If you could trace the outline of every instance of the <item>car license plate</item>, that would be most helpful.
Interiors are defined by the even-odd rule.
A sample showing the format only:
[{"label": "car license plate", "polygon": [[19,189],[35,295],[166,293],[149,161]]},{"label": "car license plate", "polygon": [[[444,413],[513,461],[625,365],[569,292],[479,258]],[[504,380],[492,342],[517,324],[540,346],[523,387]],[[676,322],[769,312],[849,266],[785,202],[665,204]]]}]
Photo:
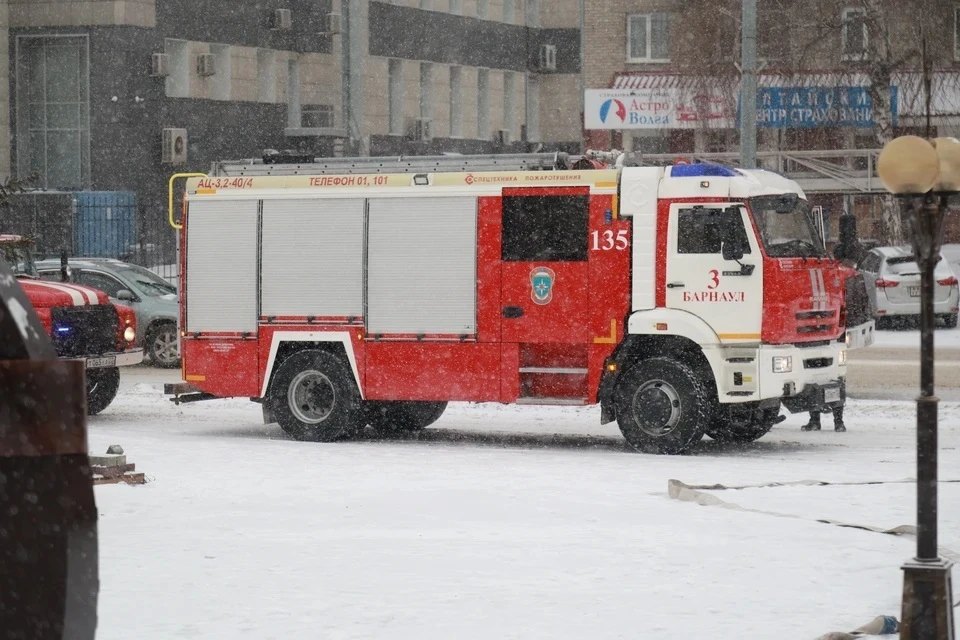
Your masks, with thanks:
[{"label": "car license plate", "polygon": [[911,297],[919,297],[920,295],[920,287],[918,286],[909,286],[908,288],[908,292]]},{"label": "car license plate", "polygon": [[111,357],[91,358],[86,359],[86,368],[104,368],[116,366],[116,356],[109,356]]},{"label": "car license plate", "polygon": [[841,399],[841,393],[839,387],[832,387],[824,389],[824,402],[827,403],[839,402]]}]

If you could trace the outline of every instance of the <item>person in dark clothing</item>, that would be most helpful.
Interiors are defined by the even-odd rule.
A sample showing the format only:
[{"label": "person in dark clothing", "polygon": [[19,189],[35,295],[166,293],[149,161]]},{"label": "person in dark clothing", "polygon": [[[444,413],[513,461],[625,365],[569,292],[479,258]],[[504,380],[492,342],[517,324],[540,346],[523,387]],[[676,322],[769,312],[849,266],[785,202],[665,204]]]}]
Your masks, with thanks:
[{"label": "person in dark clothing", "polygon": [[[845,380],[841,377],[841,395],[842,403],[836,406],[831,409],[834,421],[834,430],[837,432],[845,432],[846,428],[843,419],[843,411],[846,399],[845,388]],[[809,422],[801,427],[801,431],[816,431],[821,430],[821,413],[827,413],[818,410],[810,411],[810,418]]]}]

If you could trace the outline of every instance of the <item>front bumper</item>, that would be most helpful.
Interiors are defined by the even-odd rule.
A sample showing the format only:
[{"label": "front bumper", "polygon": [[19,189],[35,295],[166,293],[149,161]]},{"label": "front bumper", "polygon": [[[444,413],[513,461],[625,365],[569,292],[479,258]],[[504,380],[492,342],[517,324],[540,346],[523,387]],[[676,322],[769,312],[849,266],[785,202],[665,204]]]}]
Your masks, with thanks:
[{"label": "front bumper", "polygon": [[875,321],[871,320],[862,324],[852,327],[847,327],[846,332],[846,347],[848,351],[864,348],[873,344],[875,339]]},{"label": "front bumper", "polygon": [[66,358],[69,359],[76,359],[84,361],[86,369],[110,368],[140,364],[143,360],[143,349],[138,348],[120,352],[115,352],[105,353],[100,355],[77,358]]},{"label": "front bumper", "polygon": [[818,384],[808,385],[798,394],[790,397],[784,397],[781,403],[792,413],[797,413],[815,411],[824,411],[843,406],[846,400],[845,379],[822,385]]},{"label": "front bumper", "polygon": [[[808,393],[808,389],[831,388],[839,384],[846,375],[846,348],[843,342],[832,341],[824,346],[802,348],[791,345],[760,345],[758,363],[760,383],[760,394],[762,398],[779,396],[786,402],[790,398]],[[788,371],[775,372],[774,365],[775,361],[783,363],[786,358],[792,365]]]}]

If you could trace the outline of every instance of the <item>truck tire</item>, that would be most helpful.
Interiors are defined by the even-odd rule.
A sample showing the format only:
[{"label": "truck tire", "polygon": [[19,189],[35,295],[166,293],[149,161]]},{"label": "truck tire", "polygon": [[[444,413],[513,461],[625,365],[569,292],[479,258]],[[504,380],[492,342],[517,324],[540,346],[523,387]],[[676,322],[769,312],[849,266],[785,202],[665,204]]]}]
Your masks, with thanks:
[{"label": "truck tire", "polygon": [[315,350],[306,350],[294,354],[284,360],[276,371],[268,396],[269,408],[281,428],[295,439],[322,442],[330,442],[353,434],[359,425],[362,414],[360,395],[351,370],[342,359],[327,351]]},{"label": "truck tire", "polygon": [[118,392],[120,379],[120,373],[116,366],[111,368],[91,369],[86,370],[87,406],[87,415],[91,416],[99,414],[109,406],[115,398]]},{"label": "truck tire", "polygon": [[779,408],[765,410],[760,418],[755,417],[749,420],[736,423],[729,422],[723,414],[714,417],[706,434],[715,441],[722,443],[747,443],[755,441],[767,434],[777,424],[786,418],[779,415]]},{"label": "truck tire", "polygon": [[419,431],[432,424],[442,416],[448,402],[402,401],[374,401],[367,404],[367,419],[368,423],[382,433],[398,433]]},{"label": "truck tire", "polygon": [[154,326],[147,332],[144,342],[145,349],[153,365],[162,368],[176,368],[180,366],[181,360],[177,342],[178,338],[176,324],[167,322]]},{"label": "truck tire", "polygon": [[666,357],[654,357],[636,364],[625,371],[617,385],[615,393],[618,427],[629,445],[640,452],[662,454],[679,454],[702,438],[711,418],[711,399],[705,383],[690,366]]}]

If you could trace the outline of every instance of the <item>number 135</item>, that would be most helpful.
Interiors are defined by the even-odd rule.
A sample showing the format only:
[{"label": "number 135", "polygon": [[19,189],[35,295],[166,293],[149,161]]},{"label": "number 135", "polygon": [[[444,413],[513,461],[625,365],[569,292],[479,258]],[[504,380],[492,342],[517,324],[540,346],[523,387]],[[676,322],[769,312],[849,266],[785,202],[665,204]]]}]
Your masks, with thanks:
[{"label": "number 135", "polygon": [[619,230],[615,236],[613,230],[606,230],[601,233],[598,229],[591,233],[593,250],[599,250],[608,251],[614,249],[618,251],[622,251],[628,248],[629,242],[626,230]]}]

